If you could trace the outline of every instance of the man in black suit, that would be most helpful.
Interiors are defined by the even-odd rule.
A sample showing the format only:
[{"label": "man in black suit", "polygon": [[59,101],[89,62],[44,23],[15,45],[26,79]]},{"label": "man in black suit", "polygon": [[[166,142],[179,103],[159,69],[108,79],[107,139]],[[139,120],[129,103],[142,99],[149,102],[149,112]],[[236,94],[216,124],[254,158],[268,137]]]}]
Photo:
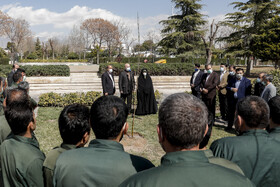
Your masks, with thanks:
[{"label": "man in black suit", "polygon": [[192,75],[190,82],[192,93],[192,95],[196,96],[197,98],[201,98],[201,93],[200,89],[202,85],[202,80],[204,72],[200,70],[200,64],[195,64],[195,70]]},{"label": "man in black suit", "polygon": [[134,73],[131,71],[130,64],[125,64],[125,69],[124,71],[120,73],[119,78],[119,86],[121,97],[124,101],[127,101],[127,105],[130,113],[131,109],[132,94],[135,88],[135,84]]},{"label": "man in black suit", "polygon": [[11,87],[13,82],[13,76],[15,72],[16,72],[19,67],[19,65],[17,64],[13,64],[13,68],[11,72],[9,73],[7,78],[8,86],[9,87]]},{"label": "man in black suit", "polygon": [[104,73],[102,75],[101,80],[102,78],[102,83],[103,93],[105,96],[110,95],[114,95],[115,93],[115,83],[113,73],[113,67],[110,65],[107,66],[107,71]]}]

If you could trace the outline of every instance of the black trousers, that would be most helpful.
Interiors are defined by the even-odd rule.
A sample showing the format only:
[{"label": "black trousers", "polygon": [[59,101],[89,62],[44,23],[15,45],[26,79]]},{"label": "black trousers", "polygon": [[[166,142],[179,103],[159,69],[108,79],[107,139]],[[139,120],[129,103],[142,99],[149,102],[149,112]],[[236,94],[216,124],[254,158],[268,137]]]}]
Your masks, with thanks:
[{"label": "black trousers", "polygon": [[228,104],[228,115],[227,113],[228,121],[228,127],[232,127],[234,122],[236,107],[238,100],[238,99],[233,98],[235,97],[229,97],[227,98]]},{"label": "black trousers", "polygon": [[193,95],[198,98],[201,99],[201,92],[199,91],[194,90],[196,89],[192,89],[192,95]]},{"label": "black trousers", "polygon": [[208,120],[209,121],[208,124],[208,129],[209,127],[207,134],[205,135],[209,138],[210,138],[212,130],[213,124],[214,126],[215,119],[216,103],[216,95],[215,97],[211,99],[204,97],[202,97],[202,99],[206,106],[207,106],[209,115]]},{"label": "black trousers", "polygon": [[227,120],[228,106],[227,100],[227,96],[220,93],[219,94],[220,110],[221,115],[223,120]]},{"label": "black trousers", "polygon": [[128,93],[130,94],[121,94],[121,98],[125,101],[123,102],[127,102],[126,103],[130,114],[131,110],[132,98],[132,93]]}]

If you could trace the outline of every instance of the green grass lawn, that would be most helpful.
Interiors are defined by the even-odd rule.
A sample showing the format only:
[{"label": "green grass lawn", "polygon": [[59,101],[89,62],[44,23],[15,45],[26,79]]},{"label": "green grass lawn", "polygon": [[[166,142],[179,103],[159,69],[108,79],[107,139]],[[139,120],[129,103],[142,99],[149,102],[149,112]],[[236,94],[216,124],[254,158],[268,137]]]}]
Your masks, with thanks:
[{"label": "green grass lawn", "polygon": [[[133,149],[128,149],[127,151],[134,154],[147,158],[152,161],[155,165],[159,165],[160,159],[164,154],[164,153],[159,144],[156,131],[156,127],[158,123],[157,115],[151,115],[149,116],[136,116],[135,120],[134,131],[141,134],[144,138],[136,139],[135,137],[135,141]],[[62,109],[63,108],[51,108],[53,107],[45,108],[41,107],[38,111],[36,134],[36,136],[40,144],[41,150],[46,154],[54,147],[60,145],[62,141],[59,134],[58,125],[58,117]],[[209,144],[210,146],[211,142],[217,139],[228,136],[234,136],[234,133],[229,133],[224,130],[225,126],[214,126],[211,139]],[[129,126],[129,134],[131,134],[131,129],[133,117],[129,116],[128,120]],[[130,143],[134,140],[126,137],[123,142],[125,144]],[[91,133],[91,139],[95,139],[93,133]]]}]

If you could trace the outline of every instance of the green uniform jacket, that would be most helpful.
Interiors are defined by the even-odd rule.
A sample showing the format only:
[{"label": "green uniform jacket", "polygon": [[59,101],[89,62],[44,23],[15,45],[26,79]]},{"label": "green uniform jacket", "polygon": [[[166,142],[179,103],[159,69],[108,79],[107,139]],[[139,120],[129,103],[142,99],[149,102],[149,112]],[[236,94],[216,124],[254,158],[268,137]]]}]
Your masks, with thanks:
[{"label": "green uniform jacket", "polygon": [[10,126],[9,126],[7,121],[5,117],[6,116],[0,116],[0,146],[3,142],[8,136],[11,132]]},{"label": "green uniform jacket", "polygon": [[168,153],[161,159],[161,166],[144,171],[137,174],[129,178],[120,185],[120,186],[124,187],[128,186],[133,187],[141,187],[139,186],[148,187],[191,187],[250,187],[254,186],[250,180],[238,173],[230,169],[214,164],[209,163],[208,159],[205,155],[204,151],[180,151],[176,152]]},{"label": "green uniform jacket", "polygon": [[45,187],[52,187],[53,185],[53,175],[56,162],[61,153],[63,153],[63,152],[71,149],[75,149],[77,145],[65,144],[62,143],[60,147],[57,147],[50,151],[46,157],[46,158],[43,164],[44,172],[44,177]]},{"label": "green uniform jacket", "polygon": [[243,170],[244,174],[256,184],[256,186],[266,187],[267,186],[280,186],[280,179],[279,175],[280,171],[280,146],[279,142],[270,137],[267,131],[263,130],[251,130],[243,133],[241,136],[233,137],[229,137],[220,139],[213,142],[210,148],[213,152],[215,157],[221,157],[229,160],[235,163]]},{"label": "green uniform jacket", "polygon": [[152,163],[146,159],[126,153],[120,143],[111,140],[107,140],[95,139],[97,140],[92,140],[87,148],[81,148],[67,151],[61,154],[57,160],[54,175],[54,186],[63,187],[101,186],[117,186],[130,176],[140,171],[154,167]]},{"label": "green uniform jacket", "polygon": [[276,128],[271,129],[270,134],[270,136],[274,139],[278,141],[280,141],[280,127],[276,127]]},{"label": "green uniform jacket", "polygon": [[212,151],[208,149],[209,150],[205,150],[204,152],[206,156],[209,160],[209,164],[210,163],[218,165],[225,167],[229,169],[231,169],[243,175],[244,175],[244,174],[241,168],[236,164],[228,160],[222,158],[216,157],[215,158]]},{"label": "green uniform jacket", "polygon": [[17,136],[13,135],[7,139],[1,144],[0,149],[0,155],[3,181],[5,187],[12,187],[16,186],[27,187],[43,187],[43,163],[45,158],[44,154],[40,151],[38,142],[35,137],[31,138],[27,138],[22,136]]}]

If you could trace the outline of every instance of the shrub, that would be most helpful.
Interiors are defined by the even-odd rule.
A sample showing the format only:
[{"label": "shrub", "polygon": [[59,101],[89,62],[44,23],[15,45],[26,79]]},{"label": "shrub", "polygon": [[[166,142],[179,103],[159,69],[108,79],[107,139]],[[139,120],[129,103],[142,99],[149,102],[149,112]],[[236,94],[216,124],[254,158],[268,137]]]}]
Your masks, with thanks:
[{"label": "shrub", "polygon": [[[70,76],[70,70],[69,66],[65,65],[32,65],[27,65],[25,66],[20,66],[26,71],[26,75],[27,77],[42,76]],[[12,65],[1,65],[0,68],[0,75],[4,77],[8,77],[7,76],[12,69]]]},{"label": "shrub", "polygon": [[27,57],[27,59],[37,59],[38,58],[38,54],[37,56],[36,52],[34,52],[30,53]]},{"label": "shrub", "polygon": [[277,91],[277,95],[280,95],[280,70],[278,69],[279,70],[274,70],[270,72],[273,76],[274,77],[273,81],[273,85],[276,87]]},{"label": "shrub", "polygon": [[71,52],[68,54],[68,59],[79,59],[79,55],[77,53]]},{"label": "shrub", "polygon": [[[184,76],[191,75],[193,71],[193,65],[188,63],[182,63],[162,64],[158,64],[150,63],[146,64],[144,63],[140,63],[138,69],[138,65],[135,64],[131,65],[131,68],[138,76],[141,70],[141,69],[146,68],[151,76]],[[124,70],[124,64],[114,63],[110,63],[113,65],[114,69],[114,75],[117,76]],[[108,64],[100,64],[99,71],[100,74],[106,71],[106,68]]]},{"label": "shrub", "polygon": [[4,57],[0,58],[0,65],[8,65],[10,60],[8,57]]},{"label": "shrub", "polygon": [[42,65],[44,66],[38,65],[25,65],[27,66],[22,66],[23,69],[25,69],[27,77],[38,76],[70,76],[70,70],[69,66],[65,65]]},{"label": "shrub", "polygon": [[78,103],[83,104],[89,106],[91,106],[94,101],[101,96],[101,92],[97,92],[91,91],[92,92],[82,93],[75,92],[77,93],[75,93],[59,94],[51,92],[52,93],[47,93],[40,95],[38,105],[42,107],[63,107],[70,104]]}]

